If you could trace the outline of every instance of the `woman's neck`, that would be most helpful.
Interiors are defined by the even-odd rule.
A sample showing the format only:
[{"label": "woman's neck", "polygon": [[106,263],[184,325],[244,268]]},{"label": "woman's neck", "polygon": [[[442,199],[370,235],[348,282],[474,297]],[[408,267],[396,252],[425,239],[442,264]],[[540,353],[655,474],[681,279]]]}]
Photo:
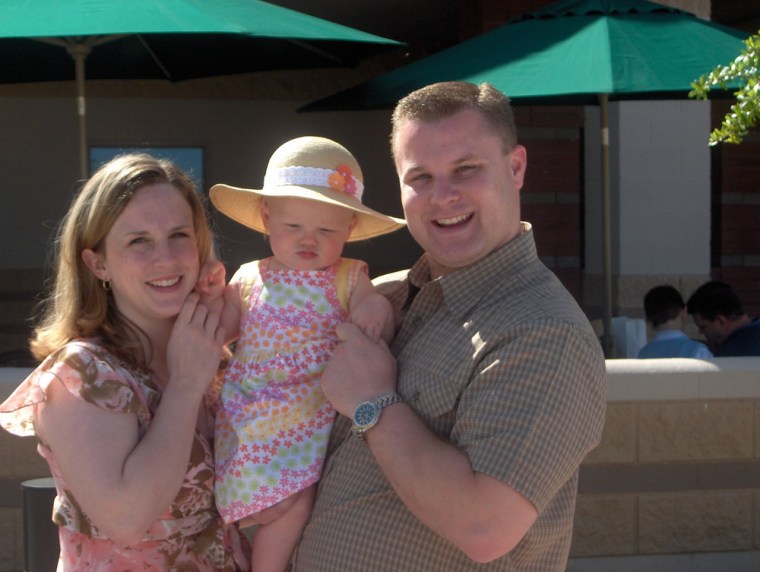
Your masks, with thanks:
[{"label": "woman's neck", "polygon": [[167,349],[173,326],[173,322],[168,324],[156,324],[149,328],[143,328],[142,332],[146,335],[142,342],[145,355],[148,359],[148,365],[157,383],[164,387],[168,379]]}]

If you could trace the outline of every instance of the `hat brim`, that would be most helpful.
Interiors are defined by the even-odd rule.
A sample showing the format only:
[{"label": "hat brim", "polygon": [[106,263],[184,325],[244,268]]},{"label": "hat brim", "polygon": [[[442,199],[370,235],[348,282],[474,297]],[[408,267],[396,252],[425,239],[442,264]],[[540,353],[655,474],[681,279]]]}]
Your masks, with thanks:
[{"label": "hat brim", "polygon": [[345,193],[321,187],[304,185],[284,185],[261,190],[241,188],[216,183],[209,191],[209,196],[213,205],[221,212],[235,221],[259,232],[266,233],[260,213],[260,202],[265,197],[284,197],[301,198],[325,203],[352,210],[357,214],[357,224],[347,241],[358,241],[389,233],[406,226],[405,220],[380,213],[364,205],[353,197]]}]

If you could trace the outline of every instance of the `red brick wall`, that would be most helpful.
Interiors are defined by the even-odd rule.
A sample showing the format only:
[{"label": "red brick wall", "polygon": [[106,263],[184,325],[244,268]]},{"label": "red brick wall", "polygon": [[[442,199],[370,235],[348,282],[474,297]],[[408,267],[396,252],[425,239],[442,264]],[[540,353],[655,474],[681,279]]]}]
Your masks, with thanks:
[{"label": "red brick wall", "polygon": [[[756,129],[740,144],[720,144],[714,149],[713,206],[714,212],[712,229],[713,265],[711,273],[714,278],[726,281],[736,288],[749,315],[760,315],[760,129]],[[712,125],[718,127],[732,100],[712,102]]]},{"label": "red brick wall", "polygon": [[575,106],[537,106],[523,107],[517,106],[515,110],[520,140],[528,149],[528,167],[525,184],[522,193],[522,218],[532,223],[536,231],[537,252],[579,302],[582,298],[583,250],[583,159],[582,142],[583,108]]}]

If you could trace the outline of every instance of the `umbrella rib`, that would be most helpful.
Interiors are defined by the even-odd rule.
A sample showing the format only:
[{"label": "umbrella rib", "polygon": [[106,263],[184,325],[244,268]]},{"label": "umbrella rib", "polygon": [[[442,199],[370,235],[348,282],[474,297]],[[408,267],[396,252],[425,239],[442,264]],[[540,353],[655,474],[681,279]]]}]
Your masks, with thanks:
[{"label": "umbrella rib", "polygon": [[65,48],[69,46],[71,43],[62,38],[50,37],[39,37],[34,39],[41,42],[46,43]]},{"label": "umbrella rib", "polygon": [[295,39],[286,39],[296,45],[306,50],[314,53],[325,58],[333,61],[338,64],[342,64],[343,62],[339,57],[318,48],[304,41]]},{"label": "umbrella rib", "polygon": [[142,34],[137,34],[137,37],[142,45],[145,49],[152,59],[160,69],[166,78],[166,79],[171,81],[171,75],[169,71],[162,63],[157,55],[144,38]]},{"label": "umbrella rib", "polygon": [[32,38],[38,41],[66,48],[72,45],[85,45],[91,47],[119,39],[126,36],[126,34],[113,34],[115,35],[94,36],[90,36],[73,39],[72,38],[52,37],[40,37]]}]

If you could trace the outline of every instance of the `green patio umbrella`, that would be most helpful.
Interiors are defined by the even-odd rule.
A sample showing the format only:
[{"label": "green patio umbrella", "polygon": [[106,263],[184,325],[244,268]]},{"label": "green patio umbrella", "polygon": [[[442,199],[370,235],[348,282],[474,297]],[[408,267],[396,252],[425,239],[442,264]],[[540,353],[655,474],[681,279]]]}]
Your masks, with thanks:
[{"label": "green patio umbrella", "polygon": [[7,0],[0,3],[0,83],[77,80],[80,140],[81,174],[87,176],[84,79],[161,79],[173,81],[219,75],[297,68],[353,66],[367,56],[400,43],[258,0]]},{"label": "green patio umbrella", "polygon": [[476,83],[488,80],[520,104],[598,104],[600,95],[606,94],[609,100],[684,98],[691,88],[692,81],[722,62],[733,60],[741,51],[746,33],[698,18],[689,12],[643,0],[564,0],[517,18],[492,31],[468,40],[346,90],[302,107],[303,111],[378,109],[391,107],[403,96],[422,86],[439,81],[460,80]]},{"label": "green patio umbrella", "polygon": [[422,86],[440,81],[461,80],[477,83],[486,81],[503,91],[519,104],[588,104],[601,106],[602,175],[603,187],[602,207],[604,283],[605,297],[603,315],[606,351],[611,343],[611,275],[608,101],[617,100],[685,98],[696,78],[723,62],[732,60],[741,53],[746,33],[700,19],[682,10],[642,0],[564,0],[520,17],[496,29],[329,97],[306,105],[301,111],[374,109],[390,107],[403,96]]}]

